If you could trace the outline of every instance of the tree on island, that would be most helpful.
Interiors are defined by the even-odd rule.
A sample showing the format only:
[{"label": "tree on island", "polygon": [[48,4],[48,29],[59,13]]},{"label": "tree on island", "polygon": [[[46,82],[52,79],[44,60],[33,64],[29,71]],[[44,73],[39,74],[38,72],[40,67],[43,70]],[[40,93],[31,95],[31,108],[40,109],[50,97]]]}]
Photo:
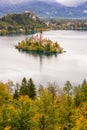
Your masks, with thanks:
[{"label": "tree on island", "polygon": [[62,53],[63,52],[63,48],[61,48],[59,44],[56,42],[54,42],[48,39],[48,40],[44,38],[42,38],[42,33],[41,31],[40,36],[37,37],[37,35],[31,37],[21,41],[21,43],[20,41],[16,47],[16,49],[27,52],[29,51],[36,52],[51,53]]}]

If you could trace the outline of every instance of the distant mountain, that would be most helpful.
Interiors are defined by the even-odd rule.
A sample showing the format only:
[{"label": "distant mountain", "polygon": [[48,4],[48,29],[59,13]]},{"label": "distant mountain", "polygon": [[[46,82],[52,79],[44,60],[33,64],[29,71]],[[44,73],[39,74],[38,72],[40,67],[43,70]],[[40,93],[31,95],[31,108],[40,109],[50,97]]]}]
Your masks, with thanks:
[{"label": "distant mountain", "polygon": [[84,3],[76,7],[67,7],[62,5],[57,2],[51,2],[41,1],[37,0],[39,1],[32,1],[24,3],[18,4],[13,4],[7,3],[9,4],[4,4],[0,5],[0,15],[4,15],[8,13],[21,13],[25,11],[26,10],[30,10],[36,13],[36,15],[40,17],[41,18],[87,18],[87,2]]}]

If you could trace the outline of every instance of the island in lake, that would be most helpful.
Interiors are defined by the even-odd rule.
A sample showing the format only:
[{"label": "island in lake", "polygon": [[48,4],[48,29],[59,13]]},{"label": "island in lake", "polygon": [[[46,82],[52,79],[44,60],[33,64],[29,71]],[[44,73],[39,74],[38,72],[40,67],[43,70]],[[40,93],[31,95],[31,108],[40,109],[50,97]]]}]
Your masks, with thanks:
[{"label": "island in lake", "polygon": [[19,45],[16,46],[16,50],[17,49],[20,51],[31,52],[29,51],[34,52],[51,53],[62,53],[63,52],[63,48],[61,48],[59,44],[57,43],[59,42],[54,42],[48,39],[42,38],[42,32],[41,30],[40,34],[36,34],[31,37],[27,38],[24,40],[23,40],[17,44]]}]

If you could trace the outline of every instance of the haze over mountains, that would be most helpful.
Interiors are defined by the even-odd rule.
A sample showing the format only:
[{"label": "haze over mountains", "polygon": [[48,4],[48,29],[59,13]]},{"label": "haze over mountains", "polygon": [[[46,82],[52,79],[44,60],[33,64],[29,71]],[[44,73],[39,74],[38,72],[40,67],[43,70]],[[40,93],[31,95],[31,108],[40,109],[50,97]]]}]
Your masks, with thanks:
[{"label": "haze over mountains", "polygon": [[30,1],[28,0],[26,2],[22,2],[14,3],[14,4],[11,2],[6,3],[2,1],[1,0],[0,7],[0,14],[1,16],[6,14],[9,13],[21,13],[27,10],[30,10],[36,13],[36,15],[40,17],[41,18],[82,18],[87,19],[87,2],[85,2],[77,6],[72,7],[66,6],[63,5],[55,1],[54,2],[50,0],[48,0],[48,2],[45,1],[47,0],[41,1],[43,0],[35,0],[37,1],[31,0]]}]

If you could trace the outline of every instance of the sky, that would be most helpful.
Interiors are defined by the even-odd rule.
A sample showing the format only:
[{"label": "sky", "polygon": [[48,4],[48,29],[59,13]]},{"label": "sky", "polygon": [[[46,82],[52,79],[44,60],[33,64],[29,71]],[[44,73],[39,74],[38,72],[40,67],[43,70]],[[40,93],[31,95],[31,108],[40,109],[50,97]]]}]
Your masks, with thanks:
[{"label": "sky", "polygon": [[[64,5],[67,6],[76,6],[81,4],[82,3],[86,2],[87,0],[42,0],[40,1],[44,1],[55,2],[53,1],[59,2],[59,3]],[[10,3],[8,2],[15,4],[15,3],[19,3],[31,1],[37,1],[35,0],[0,0],[0,3]]]},{"label": "sky", "polygon": [[55,0],[58,2],[66,6],[76,6],[81,4],[82,3],[86,2],[87,0]]}]

